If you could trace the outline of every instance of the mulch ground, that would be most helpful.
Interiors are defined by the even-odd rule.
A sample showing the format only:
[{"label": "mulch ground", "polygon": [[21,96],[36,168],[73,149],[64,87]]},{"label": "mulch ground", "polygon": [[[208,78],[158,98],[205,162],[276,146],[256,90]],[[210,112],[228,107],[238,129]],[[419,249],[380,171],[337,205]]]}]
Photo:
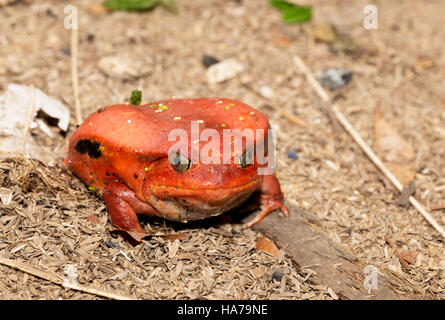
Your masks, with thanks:
[{"label": "mulch ground", "polygon": [[[338,32],[354,39],[360,49],[353,54],[332,52],[325,43],[315,42],[301,25],[284,25],[279,12],[267,6],[267,1],[180,1],[180,13],[174,14],[160,8],[146,13],[99,13],[91,10],[91,1],[78,1],[80,31],[79,76],[82,108],[84,117],[101,106],[127,102],[132,89],[142,89],[144,103],[165,98],[219,96],[240,100],[265,112],[277,128],[278,176],[287,201],[312,213],[311,222],[350,252],[377,268],[405,278],[428,299],[445,298],[445,249],[443,239],[414,209],[397,206],[398,194],[343,131],[333,126],[314,92],[294,66],[292,58],[297,53],[316,74],[330,67],[342,67],[354,72],[351,83],[333,94],[346,116],[369,144],[375,148],[374,109],[380,104],[384,119],[412,145],[416,153],[416,198],[428,208],[443,204],[445,197],[445,79],[445,56],[443,48],[443,10],[441,2],[413,1],[402,3],[375,1],[379,11],[379,30],[365,30],[362,25],[364,1],[310,1],[315,10],[312,23],[327,22],[334,24]],[[66,265],[77,265],[79,283],[134,298],[155,299],[233,298],[240,299],[336,299],[333,289],[311,283],[311,276],[317,267],[297,268],[281,250],[277,257],[256,249],[255,243],[260,234],[235,224],[226,216],[203,223],[184,226],[145,218],[142,224],[153,237],[134,247],[111,229],[103,201],[87,190],[83,184],[64,170],[60,163],[66,152],[67,139],[75,127],[74,118],[68,135],[50,139],[35,130],[30,142],[51,147],[56,157],[55,166],[23,159],[5,159],[0,162],[0,256],[24,262],[36,268],[63,276]],[[36,0],[0,8],[0,29],[9,31],[0,35],[0,89],[5,89],[8,83],[31,84],[66,103],[74,114],[70,67],[70,33],[63,28],[64,3]],[[69,289],[0,264],[0,297],[4,299],[92,299],[100,297]],[[244,65],[244,72],[222,84],[208,85],[202,55],[212,55],[220,60],[235,58]],[[103,57],[115,57],[134,64],[136,72],[127,78],[101,67]],[[308,125],[302,126],[288,120],[281,111],[304,120]],[[440,224],[445,225],[444,209],[431,211]],[[297,150],[298,159],[288,158],[287,151]]]}]

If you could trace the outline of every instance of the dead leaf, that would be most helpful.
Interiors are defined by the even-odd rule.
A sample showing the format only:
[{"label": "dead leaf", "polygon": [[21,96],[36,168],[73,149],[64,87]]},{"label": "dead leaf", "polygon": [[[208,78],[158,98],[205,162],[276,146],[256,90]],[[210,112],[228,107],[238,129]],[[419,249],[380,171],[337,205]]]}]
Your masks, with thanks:
[{"label": "dead leaf", "polygon": [[268,239],[264,237],[260,237],[256,239],[256,249],[266,252],[275,257],[279,256],[278,255],[278,249],[276,245],[271,241]]},{"label": "dead leaf", "polygon": [[415,252],[411,252],[407,250],[406,250],[399,252],[399,258],[406,261],[411,264],[415,264],[416,262],[417,257],[417,253]]},{"label": "dead leaf", "polygon": [[186,233],[179,233],[177,234],[158,235],[153,235],[156,237],[160,237],[165,240],[172,241],[178,240],[182,240],[186,238]]},{"label": "dead leaf", "polygon": [[123,230],[124,231],[128,233],[132,238],[139,242],[141,242],[144,237],[148,236],[148,234],[146,233],[135,232]]},{"label": "dead leaf", "polygon": [[416,171],[414,165],[415,153],[410,144],[388,123],[382,118],[380,106],[377,106],[375,110],[375,120],[374,124],[375,128],[375,134],[377,154],[388,168],[405,187],[415,178]]},{"label": "dead leaf", "polygon": [[411,252],[407,250],[404,250],[400,252],[396,247],[395,243],[387,236],[385,236],[385,240],[394,250],[394,254],[398,257],[400,262],[402,265],[406,270],[410,270],[411,268],[410,264],[414,265],[416,263],[417,257],[417,253],[415,252]]}]

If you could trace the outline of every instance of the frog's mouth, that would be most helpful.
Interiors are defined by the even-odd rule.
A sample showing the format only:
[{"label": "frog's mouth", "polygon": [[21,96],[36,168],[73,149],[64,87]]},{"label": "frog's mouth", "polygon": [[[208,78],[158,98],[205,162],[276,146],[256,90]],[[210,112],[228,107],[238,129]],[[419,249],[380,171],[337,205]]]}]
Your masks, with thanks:
[{"label": "frog's mouth", "polygon": [[259,179],[255,179],[246,184],[239,186],[215,189],[185,189],[169,186],[152,186],[150,189],[150,194],[144,194],[146,199],[165,219],[185,222],[190,221],[198,220],[218,215],[237,207],[246,201],[259,186]]}]

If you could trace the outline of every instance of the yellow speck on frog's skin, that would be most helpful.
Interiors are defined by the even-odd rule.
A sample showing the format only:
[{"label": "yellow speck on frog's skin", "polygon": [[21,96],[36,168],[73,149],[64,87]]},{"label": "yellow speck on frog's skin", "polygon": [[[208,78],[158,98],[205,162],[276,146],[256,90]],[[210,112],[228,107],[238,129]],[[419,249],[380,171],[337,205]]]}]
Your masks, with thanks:
[{"label": "yellow speck on frog's skin", "polygon": [[157,107],[157,104],[153,104],[151,105],[147,106],[150,108]]},{"label": "yellow speck on frog's skin", "polygon": [[221,127],[225,128],[226,126],[226,124],[221,124]]},{"label": "yellow speck on frog's skin", "polygon": [[162,109],[158,109],[154,111],[157,112],[155,113],[162,112],[164,111]]},{"label": "yellow speck on frog's skin", "polygon": [[174,120],[181,120],[181,117],[179,116],[177,116],[172,119]]},{"label": "yellow speck on frog's skin", "polygon": [[225,110],[229,110],[230,108],[231,107],[227,106],[226,105]]},{"label": "yellow speck on frog's skin", "polygon": [[197,120],[197,122],[201,124],[205,122],[202,120]]},{"label": "yellow speck on frog's skin", "polygon": [[222,104],[224,102],[220,100],[215,103],[219,104]]},{"label": "yellow speck on frog's skin", "polygon": [[150,170],[148,169],[150,168],[146,167],[144,168],[145,172],[148,172]]},{"label": "yellow speck on frog's skin", "polygon": [[100,146],[98,149],[100,150],[98,151],[102,151],[100,152],[104,151],[105,147],[104,146]]},{"label": "yellow speck on frog's skin", "polygon": [[91,186],[89,186],[88,189],[90,191],[95,191],[95,187]]},{"label": "yellow speck on frog's skin", "polygon": [[164,110],[168,109],[168,106],[164,105],[159,105],[158,110]]},{"label": "yellow speck on frog's skin", "polygon": [[243,119],[245,118],[241,116],[239,119],[241,121],[245,120]]},{"label": "yellow speck on frog's skin", "polygon": [[234,106],[236,104],[230,103],[229,106]]}]

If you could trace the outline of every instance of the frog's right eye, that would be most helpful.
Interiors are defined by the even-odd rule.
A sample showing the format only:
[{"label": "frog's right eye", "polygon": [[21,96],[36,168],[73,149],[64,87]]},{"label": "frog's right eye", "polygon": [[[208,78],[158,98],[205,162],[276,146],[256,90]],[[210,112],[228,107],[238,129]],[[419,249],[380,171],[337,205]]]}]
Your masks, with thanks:
[{"label": "frog's right eye", "polygon": [[182,173],[186,171],[190,168],[190,160],[184,156],[178,153],[173,153],[169,155],[169,160],[173,168],[174,169],[179,172]]}]

